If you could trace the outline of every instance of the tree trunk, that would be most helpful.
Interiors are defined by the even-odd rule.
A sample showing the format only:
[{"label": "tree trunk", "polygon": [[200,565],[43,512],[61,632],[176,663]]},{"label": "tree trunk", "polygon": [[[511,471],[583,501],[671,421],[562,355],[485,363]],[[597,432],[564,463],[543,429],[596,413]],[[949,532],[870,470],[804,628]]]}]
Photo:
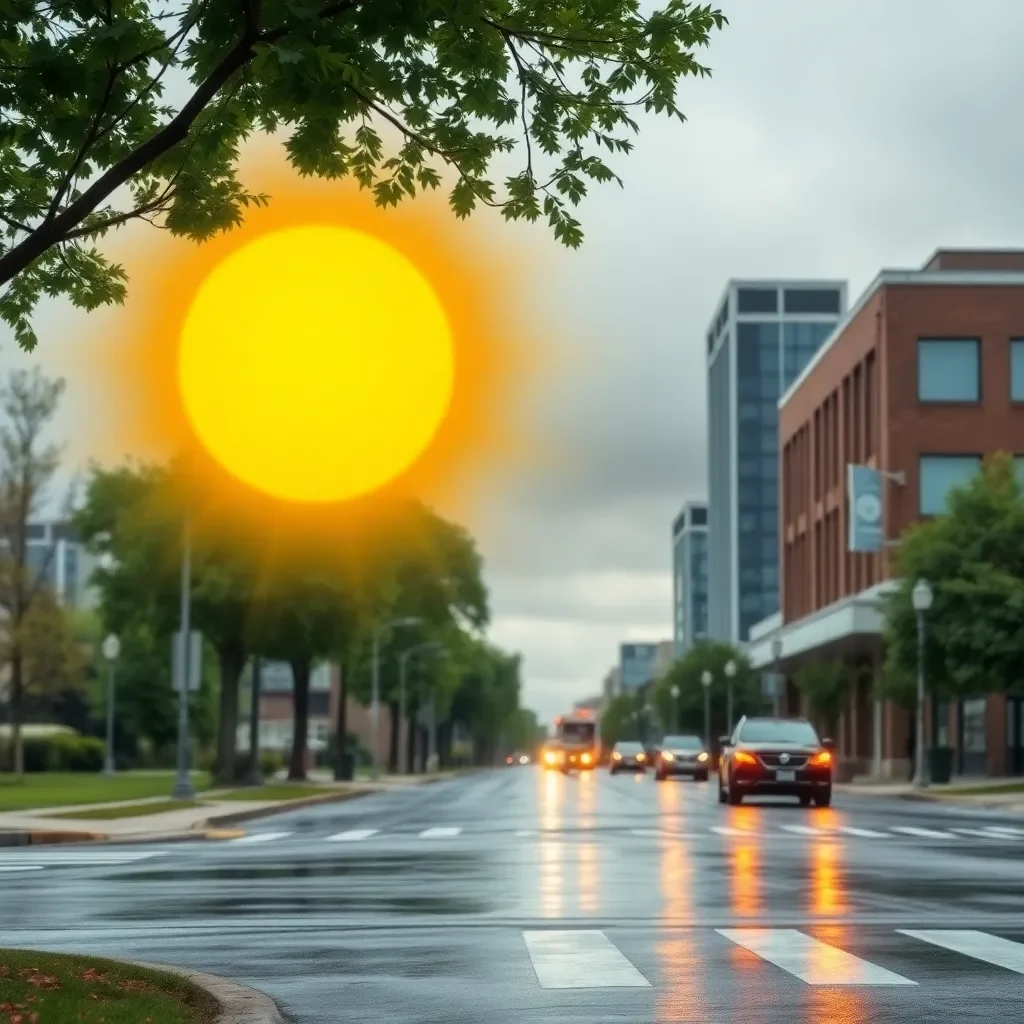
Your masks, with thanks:
[{"label": "tree trunk", "polygon": [[405,770],[407,775],[416,773],[416,754],[418,727],[418,708],[414,707],[410,710],[407,721],[406,756]]},{"label": "tree trunk", "polygon": [[216,782],[220,784],[230,784],[237,781],[237,737],[239,690],[240,680],[245,664],[245,651],[241,644],[232,642],[219,646],[218,651],[220,674],[220,693],[216,766]]},{"label": "tree trunk", "polygon": [[429,743],[429,727],[422,727],[419,729],[420,741],[420,768],[421,772],[426,773],[428,769]]},{"label": "tree trunk", "polygon": [[291,756],[288,777],[289,781],[306,781],[306,764],[309,706],[309,693],[311,666],[309,659],[290,661],[293,678],[293,734]]},{"label": "tree trunk", "polygon": [[23,666],[21,652],[16,646],[11,658],[10,720],[11,724],[11,755],[13,772],[18,779],[24,775],[24,747],[22,731],[23,705],[24,696],[23,687]]},{"label": "tree trunk", "polygon": [[347,671],[344,663],[339,663],[339,691],[335,735],[335,754],[334,777],[336,781],[347,781],[345,769],[345,761],[347,753]]},{"label": "tree trunk", "polygon": [[399,706],[397,702],[391,700],[388,704],[389,710],[389,737],[388,774],[398,774],[398,761],[400,726]]}]

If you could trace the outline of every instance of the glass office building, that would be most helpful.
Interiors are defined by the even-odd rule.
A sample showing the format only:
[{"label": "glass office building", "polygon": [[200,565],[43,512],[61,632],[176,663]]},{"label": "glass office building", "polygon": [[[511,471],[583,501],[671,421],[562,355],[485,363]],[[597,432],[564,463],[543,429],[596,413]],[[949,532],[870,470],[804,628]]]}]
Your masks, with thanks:
[{"label": "glass office building", "polygon": [[709,483],[708,568],[709,578],[708,627],[711,638],[737,643],[746,641],[750,627],[779,609],[779,461],[778,400],[800,374],[846,312],[846,282],[834,281],[730,281],[706,337],[708,364],[708,431]]},{"label": "glass office building", "polygon": [[699,639],[705,638],[708,633],[708,511],[706,503],[687,502],[673,523],[673,554],[674,648],[676,657],[681,657]]}]

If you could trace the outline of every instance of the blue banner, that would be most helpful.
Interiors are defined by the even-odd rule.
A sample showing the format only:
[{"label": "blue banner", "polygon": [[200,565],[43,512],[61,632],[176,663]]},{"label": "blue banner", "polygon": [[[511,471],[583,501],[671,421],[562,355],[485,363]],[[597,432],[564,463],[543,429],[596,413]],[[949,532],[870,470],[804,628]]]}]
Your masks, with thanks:
[{"label": "blue banner", "polygon": [[881,472],[866,466],[850,464],[848,468],[847,490],[849,531],[848,544],[850,552],[865,553],[880,551],[884,545],[883,506],[883,484]]}]

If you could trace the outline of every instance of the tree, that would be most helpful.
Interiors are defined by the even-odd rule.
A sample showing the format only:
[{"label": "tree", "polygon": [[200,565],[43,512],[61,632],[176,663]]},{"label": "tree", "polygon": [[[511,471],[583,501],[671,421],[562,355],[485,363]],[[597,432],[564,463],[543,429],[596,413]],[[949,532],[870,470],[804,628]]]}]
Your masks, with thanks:
[{"label": "tree", "polygon": [[[712,729],[712,740],[729,730],[728,713],[728,681],[724,667],[731,659],[737,667],[733,681],[733,721],[745,714],[756,714],[762,710],[763,700],[759,678],[744,654],[727,643],[706,642],[696,644],[680,659],[676,660],[655,686],[653,702],[659,718],[669,731],[680,731],[704,736],[704,689],[702,683],[703,672],[710,671],[712,678],[710,693]],[[679,688],[678,707],[671,693],[673,685]],[[668,724],[674,724],[674,729],[668,729]]]},{"label": "tree", "polygon": [[[479,202],[500,208],[506,219],[547,219],[557,237],[572,247],[581,243],[580,225],[569,212],[585,196],[588,181],[620,181],[599,153],[629,154],[635,108],[684,119],[675,97],[682,78],[709,74],[694,56],[726,22],[719,10],[675,0],[644,18],[635,0],[579,0],[559,6],[539,0],[285,0],[270,4],[184,1],[175,9],[142,4],[41,6],[28,0],[10,0],[5,10],[0,86],[4,96],[0,205],[4,237],[0,255],[0,313],[25,349],[36,344],[28,317],[41,294],[63,295],[86,310],[124,298],[126,274],[93,246],[107,231],[133,220],[148,220],[197,242],[239,223],[247,206],[267,199],[245,190],[235,177],[239,146],[253,132],[290,132],[284,147],[298,173],[336,179],[349,174],[383,206],[442,184],[438,168],[447,165],[454,177],[448,200],[457,216],[467,216]],[[497,162],[518,151],[522,162],[499,190],[489,178]],[[178,79],[186,86],[176,104],[163,84]]]},{"label": "tree", "polygon": [[641,709],[641,702],[638,694],[630,692],[617,695],[609,701],[601,716],[600,723],[601,742],[604,747],[611,748],[619,741],[628,740],[637,740],[639,736],[638,716]]},{"label": "tree", "polygon": [[1002,452],[985,460],[981,472],[966,485],[950,492],[945,513],[910,526],[902,536],[894,567],[899,586],[886,600],[884,693],[908,706],[914,703],[917,669],[917,621],[910,594],[918,578],[930,582],[935,600],[926,617],[924,669],[930,694],[959,700],[1013,687],[1024,675],[1024,492],[1014,473],[1014,458]]},{"label": "tree", "polygon": [[[111,469],[93,468],[83,505],[76,515],[77,527],[93,552],[108,557],[110,565],[95,572],[94,583],[100,591],[104,622],[109,630],[136,636],[138,656],[146,663],[155,686],[165,673],[157,673],[153,655],[163,664],[169,656],[171,637],[180,627],[180,572],[185,516],[175,479],[176,467],[128,464]],[[219,666],[219,706],[215,776],[219,782],[234,782],[236,760],[238,688],[250,647],[248,632],[256,573],[254,561],[241,544],[207,532],[191,537],[192,568],[191,623],[211,644]],[[165,700],[176,701],[173,691]]]},{"label": "tree", "polygon": [[848,699],[851,670],[841,659],[827,659],[808,663],[799,669],[795,677],[795,684],[806,700],[813,719],[825,729],[826,735],[832,736],[836,734],[838,723]]},{"label": "tree", "polygon": [[19,370],[12,372],[0,393],[0,410],[5,418],[0,428],[0,608],[4,621],[6,668],[9,673],[9,713],[11,718],[14,771],[19,777],[25,769],[21,729],[26,688],[26,630],[38,602],[46,601],[47,576],[56,546],[52,543],[38,566],[29,561],[29,524],[38,517],[60,462],[60,447],[46,442],[45,435],[56,413],[66,384],[61,378],[50,380],[37,367],[31,371]]}]

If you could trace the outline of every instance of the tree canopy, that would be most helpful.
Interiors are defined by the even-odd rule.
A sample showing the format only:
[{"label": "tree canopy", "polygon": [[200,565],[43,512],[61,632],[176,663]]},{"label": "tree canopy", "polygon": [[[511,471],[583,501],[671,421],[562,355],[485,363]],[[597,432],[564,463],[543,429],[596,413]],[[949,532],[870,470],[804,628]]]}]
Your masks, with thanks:
[{"label": "tree canopy", "polygon": [[281,134],[292,166],[302,175],[354,179],[384,206],[440,185],[447,167],[450,206],[462,218],[478,204],[496,205],[507,219],[545,220],[566,245],[579,246],[582,228],[571,212],[593,182],[622,181],[601,154],[628,155],[641,110],[683,118],[676,95],[681,79],[709,74],[695,55],[726,22],[720,10],[682,0],[668,0],[662,9],[643,14],[639,0],[577,0],[559,5],[540,0],[288,0],[243,4],[218,0],[68,4],[7,0],[0,35],[0,76],[4,113],[0,130],[0,313],[25,349],[36,344],[29,317],[41,294],[63,295],[83,309],[123,300],[126,271],[108,261],[95,244],[107,231],[133,220],[147,220],[198,242],[241,221],[246,207],[269,198],[246,190],[235,175],[240,146],[254,132]]},{"label": "tree canopy", "polygon": [[1024,676],[1024,494],[1011,456],[1002,452],[985,460],[981,471],[967,485],[951,490],[944,513],[912,525],[903,533],[893,569],[900,585],[886,600],[884,685],[887,695],[906,702],[914,691],[917,667],[917,622],[910,595],[917,580],[924,579],[931,585],[935,601],[926,615],[924,670],[929,692],[953,700],[1016,687]]}]

